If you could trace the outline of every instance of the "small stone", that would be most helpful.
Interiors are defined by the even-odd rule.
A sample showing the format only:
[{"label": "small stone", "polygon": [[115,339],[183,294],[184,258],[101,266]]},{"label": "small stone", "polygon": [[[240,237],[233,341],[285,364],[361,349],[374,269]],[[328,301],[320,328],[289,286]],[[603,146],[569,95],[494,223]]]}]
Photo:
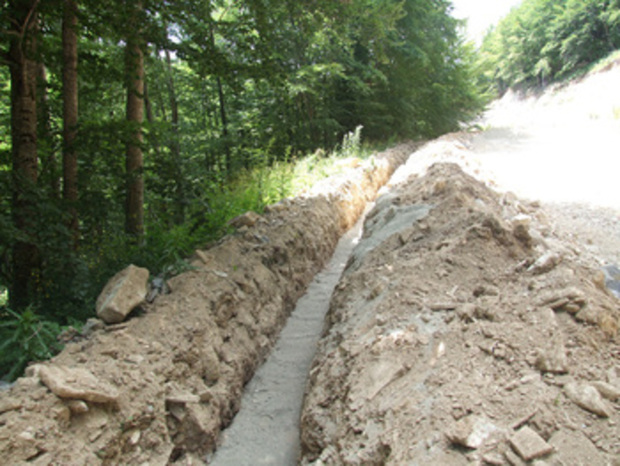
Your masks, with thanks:
[{"label": "small stone", "polygon": [[505,458],[507,463],[512,466],[526,466],[526,463],[515,453],[510,449],[508,449],[504,452],[504,456]]},{"label": "small stone", "polygon": [[466,303],[456,308],[456,312],[459,318],[465,322],[472,322],[475,314],[477,313],[477,306],[472,303]]},{"label": "small stone", "polygon": [[433,311],[451,311],[456,309],[458,304],[454,303],[450,303],[446,302],[444,303],[433,303],[429,305],[429,308]]},{"label": "small stone", "polygon": [[483,454],[482,461],[483,459],[483,464],[488,464],[494,466],[501,466],[505,464],[505,463],[502,457],[499,453],[488,453],[484,455]]},{"label": "small stone", "polygon": [[601,381],[596,381],[591,383],[592,386],[597,389],[600,394],[605,398],[614,401],[618,400],[620,397],[620,388],[608,383]]},{"label": "small stone", "polygon": [[547,455],[553,451],[553,447],[547,443],[544,439],[529,427],[525,426],[508,439],[510,444],[523,460],[528,461]]},{"label": "small stone", "polygon": [[569,287],[564,289],[556,290],[544,293],[538,303],[539,306],[547,306],[556,311],[566,311],[575,314],[586,305],[587,301],[586,296],[580,289],[573,287]]},{"label": "small stone", "polygon": [[262,217],[258,214],[252,211],[249,211],[239,216],[234,218],[228,222],[229,225],[235,228],[247,227],[251,227],[255,225]]},{"label": "small stone", "polygon": [[105,324],[102,320],[94,318],[89,318],[83,326],[81,332],[83,336],[87,336],[93,333],[98,330],[105,328]]},{"label": "small stone", "polygon": [[0,400],[0,414],[11,411],[20,409],[23,405],[21,402],[10,398],[8,398]]},{"label": "small stone", "polygon": [[536,368],[543,372],[548,372],[552,373],[563,374],[568,372],[568,364],[565,347],[562,341],[558,339],[551,342],[549,348],[539,353],[538,357],[535,364]]},{"label": "small stone", "polygon": [[210,260],[208,256],[202,251],[198,249],[196,250],[195,251],[195,255],[204,263],[202,264],[208,265],[210,262]]},{"label": "small stone", "polygon": [[107,323],[112,324],[122,322],[131,311],[144,301],[147,294],[147,284],[149,276],[148,269],[138,267],[134,265],[130,265],[110,279],[99,296],[96,303],[96,308],[97,316]]},{"label": "small stone", "polygon": [[72,414],[83,414],[89,411],[89,407],[88,407],[87,403],[81,400],[69,400],[66,404],[67,406],[70,410]]},{"label": "small stone", "polygon": [[526,271],[530,272],[535,275],[538,275],[550,272],[552,270],[561,262],[562,258],[560,255],[552,251],[549,251],[538,258]]},{"label": "small stone", "polygon": [[54,418],[59,422],[62,424],[67,425],[70,421],[71,417],[71,413],[70,409],[66,406],[60,406],[55,408],[51,411],[54,413]]},{"label": "small stone", "polygon": [[455,423],[452,427],[446,434],[448,438],[452,443],[472,449],[478,449],[491,435],[502,433],[502,429],[496,426],[484,417],[472,415],[464,418]]},{"label": "small stone", "polygon": [[576,382],[572,382],[565,385],[564,390],[569,399],[583,409],[591,412],[603,417],[610,417],[612,411],[602,398],[598,390],[590,384]]},{"label": "small stone", "polygon": [[200,397],[196,395],[189,393],[177,393],[166,396],[166,402],[169,403],[183,404],[196,403],[200,403]]},{"label": "small stone", "polygon": [[137,445],[141,437],[141,433],[138,429],[131,431],[128,436],[128,444],[132,446],[133,446]]}]

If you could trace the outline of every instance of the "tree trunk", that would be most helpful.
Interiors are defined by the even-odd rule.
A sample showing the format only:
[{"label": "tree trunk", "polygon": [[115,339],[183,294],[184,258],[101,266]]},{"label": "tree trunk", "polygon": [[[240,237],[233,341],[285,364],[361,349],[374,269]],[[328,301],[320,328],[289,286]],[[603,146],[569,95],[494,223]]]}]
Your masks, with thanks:
[{"label": "tree trunk", "polygon": [[39,265],[39,253],[35,241],[34,191],[36,187],[38,176],[36,85],[37,71],[37,64],[34,59],[36,48],[37,16],[36,12],[37,0],[13,2],[10,36],[9,61],[11,81],[11,121],[13,189],[12,212],[14,223],[22,236],[13,249],[13,273],[10,291],[10,304],[13,309],[21,309],[28,305],[36,285]]},{"label": "tree trunk", "polygon": [[[127,39],[125,53],[125,59],[127,86],[127,110],[126,114],[131,133],[126,145],[126,174],[127,178],[126,199],[126,231],[131,235],[135,236],[137,240],[144,235],[144,190],[143,167],[143,154],[142,150],[143,138],[142,126],[144,115],[144,58],[141,44],[142,40],[140,30],[132,30]],[[135,28],[140,22],[140,15],[142,8],[142,2],[128,0],[128,4],[133,4],[129,24],[131,28]]]},{"label": "tree trunk", "polygon": [[[216,82],[218,94],[221,123],[221,137],[224,153],[224,168],[226,172],[226,177],[230,176],[232,168],[231,153],[229,144],[227,116],[225,98],[222,82],[220,76],[216,74]],[[209,30],[211,46],[215,49],[214,25],[210,22],[210,30]]]},{"label": "tree trunk", "polygon": [[54,199],[60,199],[60,179],[58,171],[56,153],[54,145],[52,130],[51,115],[48,92],[48,82],[46,66],[42,63],[37,63],[37,121],[39,129],[38,136],[38,153],[41,163],[40,183],[48,185],[51,191],[51,197]]},{"label": "tree trunk", "polygon": [[183,173],[179,139],[179,126],[178,103],[175,90],[170,52],[165,50],[167,70],[167,85],[168,87],[172,122],[172,137],[170,143],[170,149],[173,162],[174,170],[173,174],[175,183],[175,197],[174,220],[177,225],[181,225],[185,219],[185,194]]},{"label": "tree trunk", "polygon": [[65,0],[64,5],[62,31],[63,65],[63,194],[63,198],[68,205],[70,216],[69,227],[73,236],[73,247],[77,248],[79,240],[79,227],[77,206],[78,196],[78,158],[76,145],[78,118],[78,77],[77,66],[78,62],[77,47],[77,0]]}]

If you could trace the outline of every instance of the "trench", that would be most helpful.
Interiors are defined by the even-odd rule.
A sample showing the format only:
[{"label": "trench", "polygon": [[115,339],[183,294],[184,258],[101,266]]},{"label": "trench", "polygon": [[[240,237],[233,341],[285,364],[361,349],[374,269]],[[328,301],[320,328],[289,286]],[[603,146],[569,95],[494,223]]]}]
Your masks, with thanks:
[{"label": "trench", "polygon": [[297,464],[300,449],[299,432],[299,422],[308,373],[323,329],[324,319],[329,307],[331,297],[352,252],[359,239],[365,216],[365,212],[353,227],[341,237],[333,255],[325,268],[314,277],[305,294],[299,299],[272,352],[245,388],[240,409],[231,425],[222,433],[221,444],[212,457],[208,459],[209,463],[218,466],[273,465],[284,466]]}]

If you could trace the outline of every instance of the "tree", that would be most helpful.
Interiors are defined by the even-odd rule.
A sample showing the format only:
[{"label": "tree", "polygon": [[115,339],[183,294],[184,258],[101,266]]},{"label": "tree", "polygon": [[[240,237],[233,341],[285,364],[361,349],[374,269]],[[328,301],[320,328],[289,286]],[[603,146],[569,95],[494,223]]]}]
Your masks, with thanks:
[{"label": "tree", "polygon": [[143,41],[141,29],[143,10],[141,1],[126,0],[128,11],[127,33],[125,51],[125,65],[127,96],[127,106],[126,115],[129,126],[129,135],[126,144],[126,174],[127,178],[126,199],[126,232],[137,238],[143,237],[144,231],[144,189],[143,166],[143,154],[142,145],[144,140],[142,127],[144,116],[144,62]]},{"label": "tree", "polygon": [[37,0],[16,0],[9,3],[10,27],[10,39],[8,57],[11,81],[11,129],[12,151],[13,193],[12,212],[15,225],[20,235],[13,248],[12,257],[12,280],[10,292],[11,306],[15,309],[21,309],[29,303],[37,280],[39,264],[39,252],[34,239],[34,192],[37,184],[38,174],[37,131],[37,96],[36,92],[37,64],[36,60],[37,42]]},{"label": "tree", "polygon": [[63,174],[63,198],[69,207],[70,219],[69,227],[73,234],[73,246],[77,247],[79,239],[79,228],[77,207],[78,197],[78,158],[76,145],[78,121],[78,60],[77,45],[78,41],[77,30],[77,0],[63,0],[62,40],[63,62]]}]

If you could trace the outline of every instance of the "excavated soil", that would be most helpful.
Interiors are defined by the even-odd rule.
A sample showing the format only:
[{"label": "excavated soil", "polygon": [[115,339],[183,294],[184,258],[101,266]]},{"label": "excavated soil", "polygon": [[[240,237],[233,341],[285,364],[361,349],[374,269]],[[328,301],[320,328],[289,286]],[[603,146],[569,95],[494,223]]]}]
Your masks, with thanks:
[{"label": "excavated soil", "polygon": [[453,164],[442,163],[431,166],[426,173],[414,174],[380,198],[366,220],[364,237],[354,252],[333,297],[324,334],[312,367],[302,417],[302,464],[408,464],[417,465],[524,464],[524,459],[544,458],[544,465],[606,465],[620,462],[619,362],[618,327],[620,311],[619,301],[606,290],[601,272],[583,265],[578,253],[553,233],[546,216],[537,203],[524,202],[511,195],[500,196]]},{"label": "excavated soil", "polygon": [[143,306],[140,314],[121,324],[102,327],[101,323],[47,363],[30,367],[26,377],[19,379],[13,387],[0,394],[0,458],[2,463],[43,465],[130,464],[166,465],[170,463],[189,464],[200,463],[215,449],[220,431],[229,424],[238,410],[243,388],[269,352],[294,305],[314,276],[329,259],[340,236],[352,226],[381,186],[413,150],[413,145],[402,145],[353,168],[341,177],[327,180],[306,196],[271,206],[262,216],[248,214],[235,222],[241,228],[212,249],[196,251],[192,270],[169,280],[170,294],[159,296],[153,304]]},{"label": "excavated soil", "polygon": [[363,465],[620,465],[620,350],[618,328],[620,321],[620,227],[620,203],[617,195],[620,137],[620,62],[538,96],[509,93],[485,114],[478,131],[449,134],[420,148],[392,178],[390,190],[380,198],[366,221],[364,236],[354,253],[334,294],[323,335],[310,374],[301,420],[302,464]]}]

